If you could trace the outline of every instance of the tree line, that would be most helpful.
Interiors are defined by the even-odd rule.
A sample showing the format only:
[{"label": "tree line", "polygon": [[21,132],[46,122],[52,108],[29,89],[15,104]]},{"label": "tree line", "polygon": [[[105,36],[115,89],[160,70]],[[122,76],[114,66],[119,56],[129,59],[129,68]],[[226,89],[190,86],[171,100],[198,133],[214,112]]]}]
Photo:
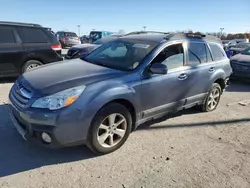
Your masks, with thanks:
[{"label": "tree line", "polygon": [[[241,39],[246,38],[250,40],[250,32],[241,33],[231,34],[233,33],[229,33],[213,32],[208,32],[204,34],[215,36],[219,38],[221,38],[221,40],[226,40]],[[203,34],[205,33],[197,32],[193,32],[196,34]],[[193,33],[190,29],[188,32],[192,32]]]},{"label": "tree line", "polygon": [[[231,34],[233,33],[217,32],[209,32],[205,33],[197,32],[198,31],[194,32],[192,30],[189,30],[185,31],[175,31],[178,33],[188,33],[186,32],[190,33],[199,34],[203,34],[215,36],[219,38],[221,38],[221,40],[228,40],[239,39],[248,38],[250,41],[250,32],[241,33]],[[121,34],[125,34],[126,32],[122,29],[121,29],[116,33]]]}]

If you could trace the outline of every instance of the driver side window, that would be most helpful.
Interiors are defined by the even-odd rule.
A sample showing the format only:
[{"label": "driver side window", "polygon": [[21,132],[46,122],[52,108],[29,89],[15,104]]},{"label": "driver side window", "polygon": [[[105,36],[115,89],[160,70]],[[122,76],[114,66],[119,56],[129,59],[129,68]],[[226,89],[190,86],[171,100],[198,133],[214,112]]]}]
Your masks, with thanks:
[{"label": "driver side window", "polygon": [[167,47],[158,54],[152,62],[153,63],[161,63],[165,64],[168,68],[168,70],[177,69],[175,68],[183,67],[184,65],[184,53],[182,44],[176,44]]}]

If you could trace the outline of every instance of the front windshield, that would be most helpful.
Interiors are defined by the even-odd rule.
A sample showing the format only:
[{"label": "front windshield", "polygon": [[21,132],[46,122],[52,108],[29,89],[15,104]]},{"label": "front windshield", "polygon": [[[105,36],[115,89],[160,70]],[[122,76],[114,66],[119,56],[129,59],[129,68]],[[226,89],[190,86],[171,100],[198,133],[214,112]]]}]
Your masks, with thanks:
[{"label": "front windshield", "polygon": [[97,40],[94,42],[92,43],[95,44],[100,45],[105,43],[110,42],[116,39],[117,38],[119,37],[113,36],[108,36],[103,38],[102,38],[98,40]]},{"label": "front windshield", "polygon": [[98,48],[86,57],[83,59],[85,60],[91,63],[92,63],[104,66],[111,68],[122,70],[126,70],[126,71],[135,69],[148,54],[156,47],[158,43],[154,42],[142,41],[138,40],[116,40],[111,42],[103,44],[102,46]]},{"label": "front windshield", "polygon": [[250,47],[246,49],[240,54],[246,55],[250,55]]}]

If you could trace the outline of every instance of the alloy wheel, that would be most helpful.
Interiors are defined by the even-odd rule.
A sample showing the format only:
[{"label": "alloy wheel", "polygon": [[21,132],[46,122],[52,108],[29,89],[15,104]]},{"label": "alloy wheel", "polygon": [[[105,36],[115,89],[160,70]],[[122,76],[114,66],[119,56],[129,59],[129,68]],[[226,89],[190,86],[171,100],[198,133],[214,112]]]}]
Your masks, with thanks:
[{"label": "alloy wheel", "polygon": [[211,110],[215,109],[219,101],[220,97],[220,90],[218,88],[214,88],[210,94],[208,100],[208,106],[209,110]]},{"label": "alloy wheel", "polygon": [[101,146],[106,148],[115,146],[116,145],[122,140],[125,135],[127,128],[127,123],[126,118],[122,115],[117,113],[113,113],[113,114],[108,115],[102,122],[99,127],[97,133],[97,138],[98,142]]},{"label": "alloy wheel", "polygon": [[28,71],[32,69],[36,68],[40,66],[39,64],[31,64],[27,67],[26,71]]}]

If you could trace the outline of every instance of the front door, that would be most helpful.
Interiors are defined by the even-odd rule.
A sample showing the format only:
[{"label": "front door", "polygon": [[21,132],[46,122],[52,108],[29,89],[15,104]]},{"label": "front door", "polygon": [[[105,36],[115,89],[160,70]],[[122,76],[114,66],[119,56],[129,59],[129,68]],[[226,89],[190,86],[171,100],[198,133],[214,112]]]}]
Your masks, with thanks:
[{"label": "front door", "polygon": [[163,75],[159,75],[147,73],[146,72],[142,78],[142,87],[141,102],[142,106],[143,118],[147,118],[156,115],[165,113],[169,111],[173,111],[183,106],[185,102],[185,98],[186,94],[188,77],[187,69],[184,65],[184,52],[183,48],[182,43],[178,43],[180,44],[175,44],[167,47],[162,51],[158,54],[151,64],[156,63],[162,63],[168,66],[168,73]]}]

